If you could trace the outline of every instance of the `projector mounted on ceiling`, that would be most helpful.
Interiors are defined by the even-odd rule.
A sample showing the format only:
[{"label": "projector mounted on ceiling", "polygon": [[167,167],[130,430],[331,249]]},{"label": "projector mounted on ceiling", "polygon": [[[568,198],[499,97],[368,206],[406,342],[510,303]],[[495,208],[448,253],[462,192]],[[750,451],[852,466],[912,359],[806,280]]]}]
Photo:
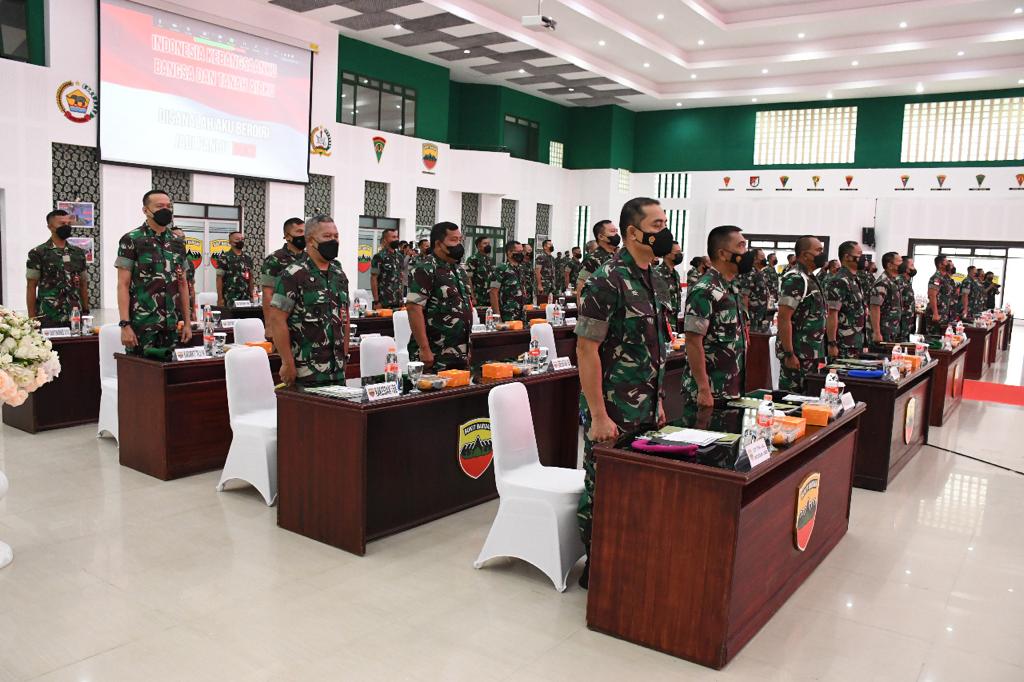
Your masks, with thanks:
[{"label": "projector mounted on ceiling", "polygon": [[555,32],[557,25],[557,21],[551,17],[543,15],[542,10],[542,4],[543,0],[538,0],[537,15],[527,15],[522,17],[522,25],[526,28],[537,31],[547,29]]}]

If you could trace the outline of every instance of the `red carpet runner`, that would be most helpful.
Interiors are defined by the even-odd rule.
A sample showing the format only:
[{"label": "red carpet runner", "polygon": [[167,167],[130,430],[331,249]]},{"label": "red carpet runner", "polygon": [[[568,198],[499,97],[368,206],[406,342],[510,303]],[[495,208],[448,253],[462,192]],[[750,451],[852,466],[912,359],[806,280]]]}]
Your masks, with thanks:
[{"label": "red carpet runner", "polygon": [[1015,405],[1024,405],[1024,387],[970,380],[966,380],[964,387],[964,399],[970,400],[994,402]]}]

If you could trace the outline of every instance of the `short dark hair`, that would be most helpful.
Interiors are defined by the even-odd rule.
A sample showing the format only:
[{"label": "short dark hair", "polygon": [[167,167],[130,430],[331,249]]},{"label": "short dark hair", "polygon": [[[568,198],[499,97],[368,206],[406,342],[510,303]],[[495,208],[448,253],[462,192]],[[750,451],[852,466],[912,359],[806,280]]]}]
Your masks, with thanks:
[{"label": "short dark hair", "polygon": [[787,260],[792,259],[796,259],[796,254],[792,253],[788,254],[787,255]]},{"label": "short dark hair", "polygon": [[777,257],[775,253],[775,252],[770,252],[772,253],[767,254],[766,258],[769,259],[773,258],[771,257],[776,257],[777,260]]},{"label": "short dark hair", "polygon": [[811,240],[816,239],[816,237],[812,235],[805,235],[798,238],[795,244],[795,255],[798,256],[811,248]]},{"label": "short dark hair", "polygon": [[417,246],[421,246],[422,245],[426,242],[429,246],[431,240],[424,238],[423,238],[419,240],[418,239]]},{"label": "short dark hair", "polygon": [[842,242],[838,249],[838,254],[840,262],[848,255],[850,255],[858,244],[859,243],[855,241],[850,240]]},{"label": "short dark hair", "polygon": [[229,241],[235,234],[240,235],[244,237],[244,236],[241,231],[235,231],[229,233],[228,237]]},{"label": "short dark hair", "polygon": [[389,227],[382,230],[382,236],[390,232],[394,233],[397,237],[398,233],[398,229],[394,227]]},{"label": "short dark hair", "polygon": [[572,247],[572,251],[576,251],[579,250],[582,254],[582,250],[581,247],[577,245]]},{"label": "short dark hair", "polygon": [[937,268],[942,262],[946,260],[946,256],[941,254],[940,254],[934,257],[934,263]]},{"label": "short dark hair", "polygon": [[475,246],[479,247],[483,240],[488,239],[490,238],[486,236],[479,236],[475,238],[474,243]]},{"label": "short dark hair", "polygon": [[692,258],[690,262],[691,267],[699,267],[703,262],[703,257],[699,256],[695,256],[697,257]]},{"label": "short dark hair", "polygon": [[601,220],[594,224],[592,229],[593,235],[595,240],[599,240],[599,238],[604,229],[604,226],[612,223],[612,221],[605,219],[606,220]]},{"label": "short dark hair", "polygon": [[514,240],[509,240],[505,246],[505,252],[510,253],[513,251],[514,247],[521,244],[521,242]]},{"label": "short dark hair", "polygon": [[707,249],[709,258],[713,258],[715,253],[720,249],[725,248],[732,234],[737,232],[741,232],[741,228],[733,225],[721,225],[712,229],[708,235],[707,240]]},{"label": "short dark hair", "polygon": [[435,224],[431,229],[429,246],[432,248],[440,241],[444,241],[448,232],[454,231],[460,229],[458,225],[452,222],[446,221]]},{"label": "short dark hair", "polygon": [[639,228],[639,224],[645,216],[645,207],[652,205],[660,205],[659,201],[655,199],[647,197],[635,197],[624,204],[620,212],[619,225],[621,229],[625,229],[629,225]]},{"label": "short dark hair", "polygon": [[296,217],[292,217],[283,222],[283,232],[286,236],[290,227],[297,225],[302,225],[305,221],[301,218]]},{"label": "short dark hair", "polygon": [[898,252],[890,251],[883,254],[882,261],[883,268],[888,267],[895,259],[899,257]]},{"label": "short dark hair", "polygon": [[548,239],[544,239],[542,242],[542,247],[552,242],[552,240]]},{"label": "short dark hair", "polygon": [[52,219],[56,217],[61,217],[70,215],[66,210],[60,209],[55,209],[46,214],[46,221],[48,225]]},{"label": "short dark hair", "polygon": [[142,200],[143,206],[146,206],[150,197],[154,195],[161,194],[168,196],[170,199],[170,195],[165,191],[161,189],[153,189],[146,192],[143,196]]},{"label": "short dark hair", "polygon": [[910,263],[912,260],[912,256],[904,256],[903,259],[897,269],[898,274],[904,274],[909,271],[910,267]]},{"label": "short dark hair", "polygon": [[967,269],[967,272],[971,272],[972,270],[976,270],[976,266],[972,265],[969,265]]}]

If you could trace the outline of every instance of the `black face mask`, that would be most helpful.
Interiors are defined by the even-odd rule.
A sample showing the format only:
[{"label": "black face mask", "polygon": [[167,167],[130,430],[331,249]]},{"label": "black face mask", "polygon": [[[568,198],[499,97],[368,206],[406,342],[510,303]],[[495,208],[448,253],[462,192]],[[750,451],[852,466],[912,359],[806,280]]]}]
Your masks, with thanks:
[{"label": "black face mask", "polygon": [[165,227],[171,223],[173,219],[173,214],[171,210],[166,208],[162,208],[152,214],[153,219],[156,224]]},{"label": "black face mask", "polygon": [[489,245],[484,247],[483,252],[486,255],[490,255],[492,252],[492,247]]},{"label": "black face mask", "polygon": [[608,244],[613,247],[618,247],[621,241],[621,237],[618,235],[612,235],[607,238]]},{"label": "black face mask", "polygon": [[814,257],[814,267],[819,269],[823,267],[827,264],[828,260],[827,254],[823,250],[823,252],[819,254]]},{"label": "black face mask", "polygon": [[512,260],[517,263],[522,263],[525,258],[525,254],[521,253],[512,253],[511,256]]},{"label": "black face mask", "polygon": [[582,255],[580,254],[575,254],[574,253],[573,258],[577,260],[581,260],[582,259]]},{"label": "black face mask", "polygon": [[300,235],[301,236],[293,236],[291,241],[291,245],[295,248],[300,250],[304,250],[306,246],[306,241],[304,236]]},{"label": "black face mask", "polygon": [[866,256],[862,255],[856,261],[856,271],[863,271],[867,269],[868,260]]},{"label": "black face mask", "polygon": [[907,270],[907,275],[911,278],[915,277],[917,273],[916,269],[913,268],[908,271]]},{"label": "black face mask", "polygon": [[69,225],[61,225],[55,229],[55,234],[59,239],[64,240],[68,239],[72,233],[72,227]]},{"label": "black face mask", "polygon": [[733,252],[730,261],[738,266],[738,274],[744,275],[752,271],[755,258],[755,252],[749,250],[741,254]]},{"label": "black face mask", "polygon": [[464,256],[464,247],[461,243],[454,246],[446,246],[447,251],[447,255],[451,258],[456,262],[461,262]]},{"label": "black face mask", "polygon": [[393,249],[397,249],[400,245],[400,240],[394,240],[389,243],[389,248]]},{"label": "black face mask", "polygon": [[651,247],[655,257],[661,258],[671,253],[673,240],[671,230],[664,228],[657,233],[653,234],[641,232],[640,243],[645,245]]},{"label": "black face mask", "polygon": [[339,244],[338,240],[330,240],[317,244],[317,249],[319,253],[325,260],[330,261],[334,260],[337,256],[339,251]]},{"label": "black face mask", "polygon": [[232,244],[232,247],[238,249],[242,249],[244,245],[244,240],[240,240]]}]

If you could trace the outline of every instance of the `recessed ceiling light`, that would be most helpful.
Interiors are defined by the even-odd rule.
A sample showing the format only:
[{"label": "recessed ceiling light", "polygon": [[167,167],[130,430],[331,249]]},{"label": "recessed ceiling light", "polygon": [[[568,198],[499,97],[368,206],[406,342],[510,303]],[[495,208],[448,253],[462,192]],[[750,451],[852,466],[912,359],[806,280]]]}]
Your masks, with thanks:
[{"label": "recessed ceiling light", "polygon": [[754,97],[751,100],[751,102],[755,102],[755,104],[758,100],[758,98]]},{"label": "recessed ceiling light", "polygon": [[401,109],[401,105],[395,105],[396,110],[397,109]]},{"label": "recessed ceiling light", "polygon": [[806,34],[802,32],[801,32],[797,34],[798,39],[804,39]]},{"label": "recessed ceiling light", "polygon": [[677,107],[681,107],[682,106],[682,102],[678,102],[674,105]]},{"label": "recessed ceiling light", "polygon": [[955,629],[951,626],[946,626],[946,628],[945,628],[947,632],[953,632],[954,630]]},{"label": "recessed ceiling light", "polygon": [[1014,9],[1014,14],[1020,14],[1024,13],[1024,8],[1020,7],[1018,7]]},{"label": "recessed ceiling light", "polygon": [[665,15],[660,13],[657,15],[657,19],[659,20],[663,20],[665,17]]},{"label": "recessed ceiling light", "polygon": [[602,40],[599,40],[598,43],[599,46],[604,46],[606,45],[606,41]]},{"label": "recessed ceiling light", "polygon": [[917,83],[915,89],[917,93],[921,93],[924,91],[924,87],[922,83]]},{"label": "recessed ceiling light", "polygon": [[703,46],[705,43],[706,42],[702,39],[700,39],[696,42],[699,46]]},{"label": "recessed ceiling light", "polygon": [[469,49],[465,49],[463,52],[463,54],[470,54],[471,52],[471,50]]},{"label": "recessed ceiling light", "polygon": [[762,68],[761,73],[764,74],[768,74],[769,70],[766,68]]},{"label": "recessed ceiling light", "polygon": [[569,88],[568,89],[569,92],[574,92],[575,90],[576,89],[571,87]]},{"label": "recessed ceiling light", "polygon": [[859,66],[859,62],[858,60],[854,60],[851,62],[851,66],[855,66],[853,67]]},{"label": "recessed ceiling light", "polygon": [[394,23],[394,29],[397,30],[401,30],[402,28],[401,24],[396,23],[395,25]]},{"label": "recessed ceiling light", "polygon": [[957,56],[963,56],[965,55],[965,51],[961,50],[957,52]]},{"label": "recessed ceiling light", "polygon": [[644,62],[643,65],[644,68],[648,68],[650,67],[650,63],[648,62]]},{"label": "recessed ceiling light", "polygon": [[826,95],[827,99],[831,99],[833,98],[833,94],[830,90]]},{"label": "recessed ceiling light", "polygon": [[525,69],[521,68],[518,71],[518,73],[522,74],[525,73]]},{"label": "recessed ceiling light", "polygon": [[696,73],[691,73],[690,76],[691,79],[695,79],[698,77]]},{"label": "recessed ceiling light", "polygon": [[1024,79],[1019,79],[1017,82],[1018,85],[1024,85]]},{"label": "recessed ceiling light", "polygon": [[901,29],[905,29],[909,26],[908,25],[906,21],[901,21],[899,24],[899,28]]}]

